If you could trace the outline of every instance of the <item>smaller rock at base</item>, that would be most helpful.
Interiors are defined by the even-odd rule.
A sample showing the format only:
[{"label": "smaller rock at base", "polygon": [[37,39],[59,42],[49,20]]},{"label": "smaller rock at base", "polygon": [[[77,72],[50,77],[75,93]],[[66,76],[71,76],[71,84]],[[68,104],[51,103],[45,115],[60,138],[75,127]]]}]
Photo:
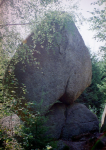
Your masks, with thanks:
[{"label": "smaller rock at base", "polygon": [[65,121],[65,119],[66,119],[64,114],[65,114],[66,107],[65,104],[58,102],[60,103],[55,103],[51,108],[49,112],[49,113],[46,114],[47,119],[46,126],[48,127],[48,131],[46,132],[46,136],[47,135],[51,138],[55,139],[56,140],[60,138],[62,129],[64,125]]},{"label": "smaller rock at base", "polygon": [[14,134],[15,128],[16,127],[17,127],[21,124],[21,120],[20,119],[16,114],[13,114],[10,116],[5,117],[0,120],[0,125],[4,128],[8,129],[9,131],[13,131]]},{"label": "smaller rock at base", "polygon": [[82,134],[85,133],[95,132],[99,132],[99,122],[95,114],[92,113],[85,105],[77,103],[75,103],[72,105],[66,106],[65,104],[61,103],[55,103],[51,108],[48,114],[45,115],[48,117],[48,121],[46,122],[46,126],[50,127],[49,128],[46,134],[51,136],[49,137],[52,138],[56,140],[60,139],[67,140],[67,141],[71,139],[72,139],[73,136],[77,136]]},{"label": "smaller rock at base", "polygon": [[65,125],[62,132],[62,139],[69,140],[74,136],[79,135],[84,133],[95,132],[99,132],[99,123],[98,119],[95,114],[90,111],[85,105],[77,103],[74,103],[74,104],[67,107],[67,113]]}]

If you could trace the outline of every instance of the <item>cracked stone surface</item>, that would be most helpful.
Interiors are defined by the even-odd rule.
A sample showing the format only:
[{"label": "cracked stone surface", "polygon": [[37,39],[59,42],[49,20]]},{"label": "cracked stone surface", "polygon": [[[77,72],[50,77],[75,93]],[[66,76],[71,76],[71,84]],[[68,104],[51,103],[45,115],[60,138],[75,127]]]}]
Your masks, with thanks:
[{"label": "cracked stone surface", "polygon": [[[99,122],[95,114],[94,114],[85,106],[83,104],[75,103],[72,105],[68,106],[62,103],[58,102],[53,105],[50,110],[46,115],[46,116],[48,119],[45,125],[49,127],[47,133],[46,131],[46,135],[49,135],[49,137],[54,139],[56,140],[60,140],[60,139],[68,141],[74,136],[78,136],[85,133],[95,132],[99,132]],[[16,125],[20,124],[20,120],[18,116],[15,114],[13,114],[12,117],[12,122],[9,120],[11,120],[11,116],[6,117],[1,120],[0,119],[0,124],[5,127],[5,126],[9,129],[11,129],[11,124],[13,129]]]},{"label": "cracked stone surface", "polygon": [[62,130],[62,127],[63,129],[66,118],[66,113],[65,115],[66,111],[66,107],[65,104],[61,103],[55,103],[51,108],[48,114],[45,115],[48,117],[48,122],[47,120],[46,126],[50,127],[49,128],[46,134],[50,135],[51,138],[58,139],[60,138],[62,133],[61,134]]},{"label": "cracked stone surface", "polygon": [[50,126],[50,127],[47,133],[45,134],[50,134],[51,137],[55,139],[60,139],[69,140],[74,136],[76,136],[84,133],[95,132],[99,132],[99,122],[95,114],[92,113],[85,105],[77,103],[75,103],[72,105],[68,106],[62,103],[56,103],[50,110],[50,112],[46,115],[48,116],[48,120],[47,125]]},{"label": "cracked stone surface", "polygon": [[99,123],[98,119],[95,114],[90,111],[85,105],[77,103],[74,103],[74,104],[67,107],[67,116],[64,128],[63,127],[63,131],[62,138],[65,139],[69,139],[73,136],[79,135],[85,133],[87,133],[93,131],[98,131],[99,133]]},{"label": "cracked stone surface", "polygon": [[[56,101],[59,100],[64,103],[68,104],[72,104],[80,95],[85,89],[87,87],[90,85],[92,76],[92,68],[89,51],[85,45],[83,40],[79,32],[74,23],[70,20],[66,22],[66,18],[69,18],[68,14],[61,12],[57,12],[56,16],[50,19],[49,17],[44,19],[39,26],[42,24],[43,28],[41,33],[39,28],[36,29],[35,27],[35,36],[32,32],[26,39],[26,44],[29,48],[24,52],[21,50],[24,48],[23,44],[20,45],[9,64],[4,78],[4,85],[6,84],[11,87],[10,94],[12,95],[11,91],[16,91],[16,98],[22,97],[22,89],[24,85],[27,92],[24,94],[25,98],[22,102],[23,105],[27,101],[36,104],[32,107],[33,111],[39,111],[37,105],[42,104],[40,111],[45,114]],[[50,37],[54,35],[51,31],[45,32],[45,28],[51,24],[55,24],[53,23],[56,22],[55,26],[51,26],[51,29],[60,34],[55,38],[60,40],[53,40],[55,45],[47,49],[47,46],[50,42],[46,40],[49,35]],[[38,32],[39,33],[39,37],[44,35],[42,33],[43,32],[45,33],[44,42],[41,44],[38,39],[35,44],[34,40]],[[18,81],[18,89],[14,86],[10,83],[13,82],[13,77],[10,76],[13,72]],[[65,23],[61,30],[61,21],[60,24],[55,21],[57,20],[63,20]],[[37,64],[33,62],[31,57],[30,59],[30,54],[36,61],[37,59]],[[32,51],[33,48],[33,52],[29,53],[28,50]],[[11,69],[12,64],[15,69]],[[25,60],[23,60],[23,55],[25,56]],[[45,20],[47,20],[47,24],[45,24]],[[52,15],[48,14],[51,16],[56,13],[54,13]],[[15,62],[17,58],[17,63]],[[25,73],[23,70],[24,67]],[[51,19],[51,23],[50,22]]]},{"label": "cracked stone surface", "polygon": [[[75,103],[72,105],[68,106],[62,103],[58,102],[53,105],[50,110],[46,115],[46,116],[48,119],[45,125],[45,126],[49,127],[47,133],[46,131],[46,135],[49,135],[50,138],[52,138],[56,140],[62,139],[63,140],[70,140],[73,136],[77,136],[82,134],[84,133],[95,132],[99,132],[99,122],[95,114],[94,114],[85,106],[83,104]],[[20,124],[20,120],[18,116],[15,114],[13,114],[12,117],[12,122],[9,120],[11,120],[11,116],[6,117],[1,120],[0,119],[0,124],[5,127],[5,126],[9,129],[11,129],[11,124],[13,129],[16,125]]]}]

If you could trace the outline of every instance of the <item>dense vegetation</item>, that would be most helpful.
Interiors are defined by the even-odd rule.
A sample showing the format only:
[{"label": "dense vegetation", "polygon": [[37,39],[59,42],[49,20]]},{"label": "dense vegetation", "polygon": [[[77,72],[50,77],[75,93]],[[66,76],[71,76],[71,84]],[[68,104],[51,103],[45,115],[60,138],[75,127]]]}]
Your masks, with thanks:
[{"label": "dense vegetation", "polygon": [[92,111],[99,117],[97,118],[101,118],[101,115],[103,111],[105,102],[106,102],[106,96],[104,82],[106,80],[105,75],[105,64],[103,60],[99,61],[95,55],[91,55],[92,67],[92,80],[91,84],[81,95],[77,100],[77,102],[80,102],[84,104]]},{"label": "dense vegetation", "polygon": [[105,3],[106,5],[106,0],[98,0],[91,4],[95,6],[99,6],[97,5],[102,6],[102,10],[101,7],[100,7],[100,9],[95,8],[93,12],[89,12],[92,14],[92,17],[89,18],[88,22],[90,25],[90,29],[93,31],[95,31],[95,35],[94,37],[96,40],[104,42],[104,45],[100,47],[100,52],[102,53],[103,57],[102,59],[98,61],[97,56],[91,56],[92,64],[92,82],[90,86],[86,89],[78,99],[78,101],[82,102],[83,103],[94,112],[95,112],[98,117],[99,118],[100,118],[104,108],[106,101],[106,41],[105,43],[106,35],[106,8]]},{"label": "dense vegetation", "polygon": [[[94,3],[93,4],[93,5],[97,6],[96,5],[100,6],[100,10],[99,8],[97,9],[95,8],[93,12],[91,12],[92,16],[89,20],[88,20],[91,26],[90,27],[91,30],[95,31],[95,36],[93,37],[99,41],[105,42],[104,43],[104,45],[100,47],[100,52],[101,52],[103,56],[102,61],[101,60],[98,64],[101,71],[101,75],[99,77],[97,73],[95,77],[97,77],[97,76],[101,79],[100,82],[102,82],[97,84],[97,85],[101,93],[100,95],[101,95],[100,99],[98,100],[102,102],[101,103],[100,105],[103,105],[103,108],[106,102],[105,98],[106,94],[106,39],[105,41],[106,37],[106,7],[105,3],[106,5],[106,0],[98,0]],[[99,113],[100,112],[99,110],[97,114]]]}]

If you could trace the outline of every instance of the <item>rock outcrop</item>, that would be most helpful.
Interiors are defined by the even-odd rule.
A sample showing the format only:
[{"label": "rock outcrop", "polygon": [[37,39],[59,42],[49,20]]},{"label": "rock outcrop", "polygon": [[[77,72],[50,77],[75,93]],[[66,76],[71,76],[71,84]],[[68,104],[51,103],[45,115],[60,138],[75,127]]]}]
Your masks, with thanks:
[{"label": "rock outcrop", "polygon": [[[68,13],[62,12],[50,12],[41,22],[36,28],[34,32],[19,46],[9,65],[5,74],[4,81],[4,87],[6,84],[7,91],[10,95],[14,97],[15,104],[15,109],[17,109],[19,115],[22,111],[21,107],[28,107],[25,103],[30,102],[30,106],[32,106],[27,108],[34,114],[36,111],[41,113],[41,115],[45,115],[48,119],[44,125],[49,127],[45,134],[54,139],[58,141],[59,147],[63,147],[68,146],[60,141],[69,141],[75,136],[92,132],[99,132],[99,123],[97,117],[85,106],[74,102],[91,82],[92,70],[90,57],[88,49],[85,45],[83,40],[71,17]],[[79,147],[81,147],[83,143],[79,143]],[[21,113],[21,118],[24,116]],[[73,148],[73,144],[70,146]]]},{"label": "rock outcrop", "polygon": [[48,114],[46,115],[48,118],[48,120],[46,124],[49,128],[48,132],[46,134],[50,135],[52,137],[50,138],[58,139],[69,140],[74,136],[80,135],[84,133],[97,132],[99,132],[99,122],[95,114],[92,113],[85,105],[77,103],[75,103],[72,105],[67,106],[64,104],[60,103],[56,103],[50,110]]},{"label": "rock outcrop", "polygon": [[[44,137],[47,135],[50,139],[58,141],[58,140],[61,141],[63,140],[68,142],[68,141],[77,140],[84,136],[95,133],[99,132],[99,122],[95,114],[92,113],[87,107],[82,104],[76,103],[72,105],[68,106],[62,103],[55,103],[51,108],[49,112],[45,115],[48,119],[46,123],[44,125],[49,128],[48,129],[45,133]],[[3,127],[5,127],[14,133],[15,129],[15,126],[17,126],[21,124],[19,117],[17,115],[13,114],[11,119],[11,116],[6,117],[1,120],[0,123]],[[76,143],[71,143],[74,146],[72,147],[76,146],[74,144]],[[64,147],[65,145],[64,143],[62,146]],[[62,147],[61,146],[59,143],[60,147]],[[80,142],[79,144],[81,144]]]},{"label": "rock outcrop", "polygon": [[99,150],[105,150],[106,148],[106,136],[102,133],[89,133],[87,134],[83,134],[79,136],[74,137],[73,139],[69,141],[61,140],[57,141],[57,148],[52,149],[54,150],[65,150],[63,149],[72,150],[92,150],[90,149]]},{"label": "rock outcrop", "polygon": [[[25,101],[23,98],[22,104],[29,102],[34,103],[33,111],[35,111],[39,104],[41,105],[40,110],[41,112],[46,113],[49,108],[58,100],[66,104],[72,104],[79,96],[85,89],[85,88],[89,86],[91,82],[92,70],[90,57],[89,52],[79,32],[71,18],[69,14],[62,12],[55,12],[48,14],[46,18],[37,26],[35,30],[19,47],[17,51],[11,61],[6,72],[4,79],[4,85],[8,85],[11,90],[16,92],[16,98],[25,97]],[[18,89],[14,87],[17,86],[15,83],[16,80],[13,77],[17,79],[18,83]],[[27,92],[23,94],[23,85]]]},{"label": "rock outcrop", "polygon": [[67,115],[65,125],[63,129],[62,136],[63,139],[70,139],[71,137],[85,133],[94,132],[99,132],[99,123],[98,119],[95,114],[90,111],[85,105],[77,103],[74,104],[67,107]]},{"label": "rock outcrop", "polygon": [[66,105],[62,103],[56,103],[51,107],[50,111],[46,114],[47,119],[46,126],[48,126],[48,132],[47,130],[46,135],[50,135],[50,138],[57,139],[61,138],[62,130],[63,126],[64,128],[66,117],[65,115],[66,111]]}]

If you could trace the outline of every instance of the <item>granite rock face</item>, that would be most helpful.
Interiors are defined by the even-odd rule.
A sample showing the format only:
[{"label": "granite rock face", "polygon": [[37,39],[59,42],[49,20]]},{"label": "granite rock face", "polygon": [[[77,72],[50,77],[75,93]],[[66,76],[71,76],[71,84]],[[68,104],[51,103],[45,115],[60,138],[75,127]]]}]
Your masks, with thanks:
[{"label": "granite rock face", "polygon": [[[48,14],[46,18],[42,21],[38,27],[36,27],[35,32],[30,35],[19,47],[17,51],[13,57],[9,65],[5,74],[4,81],[4,85],[11,87],[11,91],[16,91],[16,97],[20,98],[22,96],[26,97],[22,102],[23,105],[26,102],[32,102],[36,105],[33,108],[34,112],[38,107],[37,106],[41,104],[40,111],[46,113],[49,108],[58,100],[66,104],[72,104],[79,96],[85,89],[85,88],[89,86],[91,82],[92,70],[90,57],[89,52],[79,32],[71,18],[67,13],[61,12],[55,12]],[[18,82],[18,89],[15,88],[15,84],[13,85],[14,80],[11,76],[13,73]],[[22,95],[23,84],[27,92]],[[46,31],[47,26],[49,30]],[[23,61],[23,57],[25,57],[24,59]],[[14,68],[13,70],[12,65]],[[50,39],[47,38],[50,37]]]},{"label": "granite rock face", "polygon": [[65,125],[63,129],[62,136],[63,139],[70,139],[71,137],[85,133],[94,132],[99,132],[99,123],[98,119],[95,114],[90,111],[85,105],[77,103],[76,103],[72,105],[67,107],[67,115]]},{"label": "granite rock face", "polygon": [[85,105],[77,103],[72,104],[74,105],[67,106],[64,104],[60,103],[56,103],[50,110],[50,111],[47,115],[48,119],[47,124],[49,126],[49,130],[48,130],[47,134],[50,134],[52,138],[57,139],[70,140],[73,136],[77,136],[85,133],[94,132],[99,132],[99,122],[95,114],[92,113]]},{"label": "granite rock face", "polygon": [[65,118],[66,108],[65,104],[61,103],[55,103],[51,108],[49,112],[49,113],[46,114],[47,119],[46,126],[48,126],[48,130],[46,134],[49,135],[50,135],[50,137],[54,139],[58,139],[61,138],[62,131],[63,125],[64,127],[66,116]]},{"label": "granite rock face", "polygon": [[[51,138],[54,140],[63,140],[68,141],[72,140],[72,138],[76,136],[80,137],[80,136],[92,133],[96,133],[99,132],[99,122],[95,114],[94,114],[85,106],[83,104],[75,103],[72,105],[68,106],[62,103],[55,103],[51,108],[47,114],[45,115],[47,119],[47,122],[43,125],[49,128],[48,129],[43,136],[47,135],[51,140]],[[9,129],[13,128],[13,133],[16,125],[17,126],[21,124],[20,119],[16,114],[13,114],[11,119],[11,116],[6,117],[1,120],[0,121],[0,125]]]}]

